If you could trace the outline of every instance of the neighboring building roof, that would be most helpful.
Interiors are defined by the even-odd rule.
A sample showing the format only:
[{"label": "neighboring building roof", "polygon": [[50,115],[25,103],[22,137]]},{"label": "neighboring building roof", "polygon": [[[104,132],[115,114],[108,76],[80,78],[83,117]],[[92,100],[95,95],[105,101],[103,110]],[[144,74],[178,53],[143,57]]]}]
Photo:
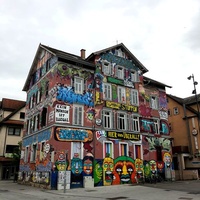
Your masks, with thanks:
[{"label": "neighboring building roof", "polygon": [[132,59],[136,64],[139,69],[144,73],[148,72],[148,71],[140,61],[133,55],[123,43],[122,43],[115,45],[105,49],[98,51],[94,52],[87,57],[86,60],[91,61],[94,56],[99,55],[106,52],[111,51],[113,49],[120,48],[124,50],[130,57],[130,59]]},{"label": "neighboring building roof", "polygon": [[10,111],[11,113],[6,117],[0,121],[0,126],[4,125],[5,124],[24,125],[22,124],[25,122],[18,120],[11,120],[10,118],[26,105],[26,102],[24,101],[15,100],[11,99],[5,99],[4,97],[0,103],[0,109],[6,111]]},{"label": "neighboring building roof", "polygon": [[41,50],[45,50],[52,54],[58,58],[58,60],[63,61],[70,61],[74,63],[78,63],[85,66],[85,67],[89,67],[87,68],[93,70],[95,69],[95,65],[92,63],[87,61],[79,56],[62,51],[42,44],[39,44],[37,51],[35,56],[31,67],[24,86],[23,89],[23,91],[27,91],[30,83],[32,74],[35,73],[36,69],[36,67],[40,54],[43,51]]},{"label": "neighboring building roof", "polygon": [[178,97],[173,95],[167,94],[168,98],[169,97],[175,101],[182,106],[185,105],[187,109],[194,113],[194,114],[198,114],[198,111],[191,107],[193,104],[197,104],[197,101],[199,105],[200,99],[200,94],[194,95],[189,97],[183,98]]},{"label": "neighboring building roof", "polygon": [[198,102],[200,102],[200,94],[190,96],[185,98],[181,98],[170,94],[166,94],[178,103],[181,104],[189,105],[196,104]]},{"label": "neighboring building roof", "polygon": [[18,108],[23,106],[25,105],[25,101],[16,100],[12,99],[3,98],[1,102],[0,100],[0,109],[8,111],[12,111],[18,109]]},{"label": "neighboring building roof", "polygon": [[163,83],[157,81],[149,78],[145,76],[143,76],[143,80],[147,82],[147,84],[150,83],[158,86],[165,87],[172,88],[172,86],[169,86]]}]

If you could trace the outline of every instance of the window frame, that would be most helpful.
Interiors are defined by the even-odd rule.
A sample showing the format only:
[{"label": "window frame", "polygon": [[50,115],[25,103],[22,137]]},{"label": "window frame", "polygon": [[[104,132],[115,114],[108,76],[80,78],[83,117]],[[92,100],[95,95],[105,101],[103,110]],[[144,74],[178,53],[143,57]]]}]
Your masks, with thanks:
[{"label": "window frame", "polygon": [[[126,103],[126,88],[121,86],[119,86],[117,87],[118,101],[120,103]],[[121,93],[124,93],[124,101],[123,99],[123,95],[122,97],[123,94]]]},{"label": "window frame", "polygon": [[103,61],[102,64],[102,70],[105,76],[106,75],[111,75],[111,63],[106,61]]},{"label": "window frame", "polygon": [[155,110],[158,110],[159,108],[159,106],[158,97],[154,95],[150,95],[150,107]]},{"label": "window frame", "polygon": [[[21,136],[21,128],[12,126],[8,127],[8,136]],[[12,133],[11,135],[9,129],[13,129]],[[15,134],[16,132],[17,129],[19,132],[19,134]]]},{"label": "window frame", "polygon": [[[130,124],[129,125],[130,129],[129,127],[130,131],[139,132],[140,132],[140,120],[139,116],[138,116],[134,114],[130,114],[129,119]],[[136,127],[138,128],[133,128]]]},{"label": "window frame", "polygon": [[[106,129],[112,129],[113,127],[113,123],[114,125],[113,120],[114,116],[112,110],[110,109],[102,109],[101,116],[102,114],[102,126]],[[108,124],[108,122],[110,126],[105,126],[105,124]],[[106,112],[109,112],[109,115],[106,114]],[[106,121],[105,123],[105,118],[106,116],[106,119],[109,119],[107,120]]]},{"label": "window frame", "polygon": [[160,134],[160,120],[158,119],[154,119],[153,121],[155,134]]},{"label": "window frame", "polygon": [[[128,129],[128,120],[127,113],[125,112],[118,111],[117,114],[117,129],[123,131],[129,130]],[[119,116],[122,115],[123,115],[123,117]],[[122,126],[124,127],[121,127]]]},{"label": "window frame", "polygon": [[[83,105],[73,104],[73,125],[83,126],[84,123],[83,118],[84,120],[84,107]],[[81,109],[81,110],[78,109],[82,108]],[[78,115],[82,114],[81,115],[81,116]],[[75,113],[76,112],[78,113]],[[81,123],[78,123],[79,122]]]},{"label": "window frame", "polygon": [[[129,146],[127,142],[119,142],[119,156],[124,156],[129,156]],[[122,152],[122,145],[126,145],[126,155],[125,154],[123,155]]]},{"label": "window frame", "polygon": [[37,156],[37,152],[38,144],[37,143],[33,143],[31,146],[31,153],[30,158],[30,162],[32,162],[32,163],[36,161]]},{"label": "window frame", "polygon": [[24,158],[24,162],[27,163],[28,162],[29,152],[29,146],[27,146],[25,147]]},{"label": "window frame", "polygon": [[178,115],[179,114],[179,110],[178,107],[174,107],[173,109],[173,113],[174,115]]},{"label": "window frame", "polygon": [[[140,143],[135,143],[134,146],[134,159],[137,159],[138,158],[143,160],[143,155],[142,151],[143,153],[142,144]],[[140,154],[139,152],[140,156],[141,157],[137,157],[136,152],[137,154],[137,148],[135,147],[139,146],[140,150]]]},{"label": "window frame", "polygon": [[134,82],[138,82],[139,80],[139,76],[137,71],[135,70],[131,70],[130,75],[131,81]]},{"label": "window frame", "polygon": [[110,151],[109,155],[110,153],[109,157],[114,158],[114,147],[113,142],[109,141],[103,141],[103,158],[105,158],[107,154],[107,153],[106,149],[107,151],[106,144],[109,144],[110,146],[111,151]]},{"label": "window frame", "polygon": [[[84,88],[84,79],[80,77],[75,76],[74,79],[74,83],[73,84],[74,88],[74,92],[77,94],[83,94]],[[80,82],[78,82],[79,79]]]},{"label": "window frame", "polygon": [[125,70],[123,66],[117,65],[116,70],[116,75],[118,79],[120,79],[124,80],[124,72]]},{"label": "window frame", "polygon": [[134,89],[131,89],[131,104],[134,105],[139,106],[139,95],[138,90]]},{"label": "window frame", "polygon": [[103,83],[103,99],[106,100],[112,100],[112,84],[108,83]]},{"label": "window frame", "polygon": [[75,143],[78,144],[79,142],[80,146],[80,152],[79,150],[80,153],[79,158],[82,159],[83,159],[83,154],[84,150],[83,146],[83,142],[79,141],[74,142],[71,142],[71,159],[73,159],[74,158],[74,154],[78,152],[75,152],[74,149],[75,148],[74,145]]}]

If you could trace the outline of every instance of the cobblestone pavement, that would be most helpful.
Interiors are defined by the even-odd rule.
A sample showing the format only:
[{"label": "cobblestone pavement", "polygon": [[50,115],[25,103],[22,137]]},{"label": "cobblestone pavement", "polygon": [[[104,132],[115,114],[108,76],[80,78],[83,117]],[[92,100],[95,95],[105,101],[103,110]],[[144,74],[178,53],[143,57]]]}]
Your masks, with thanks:
[{"label": "cobblestone pavement", "polygon": [[181,199],[188,200],[200,200],[200,181],[183,181],[169,182],[165,182],[154,184],[146,184],[148,183],[138,185],[136,184],[108,186],[97,187],[93,188],[79,188],[66,190],[65,194],[63,190],[48,190],[20,184],[16,183],[13,183],[13,181],[0,181],[0,200],[35,200],[35,199],[40,200],[57,200],[61,199],[80,200],[82,199],[93,200],[129,200],[177,200]]}]

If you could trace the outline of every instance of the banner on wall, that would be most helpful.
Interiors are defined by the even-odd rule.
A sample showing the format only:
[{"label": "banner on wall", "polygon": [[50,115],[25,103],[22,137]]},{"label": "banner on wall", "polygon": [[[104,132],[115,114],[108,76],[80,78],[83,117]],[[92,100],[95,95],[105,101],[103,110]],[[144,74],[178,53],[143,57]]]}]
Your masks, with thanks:
[{"label": "banner on wall", "polygon": [[58,104],[56,104],[55,111],[55,122],[60,123],[69,123],[69,112],[70,106]]}]

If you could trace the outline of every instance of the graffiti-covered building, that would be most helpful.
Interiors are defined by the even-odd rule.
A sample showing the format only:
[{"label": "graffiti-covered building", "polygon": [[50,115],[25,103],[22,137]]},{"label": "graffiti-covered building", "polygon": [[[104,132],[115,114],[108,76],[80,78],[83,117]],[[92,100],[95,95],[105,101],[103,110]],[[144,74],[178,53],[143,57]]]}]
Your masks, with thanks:
[{"label": "graffiti-covered building", "polygon": [[40,44],[37,51],[23,90],[27,92],[26,117],[20,166],[19,181],[48,188],[63,189],[63,184],[68,188],[109,185],[129,183],[135,183],[137,179],[137,172],[142,172],[147,181],[153,173],[159,174],[164,178],[172,178],[171,152],[170,133],[169,133],[165,87],[169,86],[146,77],[142,74],[149,72],[136,57],[122,43],[94,53],[85,58],[85,50],[81,49],[81,56],[71,54]]}]

